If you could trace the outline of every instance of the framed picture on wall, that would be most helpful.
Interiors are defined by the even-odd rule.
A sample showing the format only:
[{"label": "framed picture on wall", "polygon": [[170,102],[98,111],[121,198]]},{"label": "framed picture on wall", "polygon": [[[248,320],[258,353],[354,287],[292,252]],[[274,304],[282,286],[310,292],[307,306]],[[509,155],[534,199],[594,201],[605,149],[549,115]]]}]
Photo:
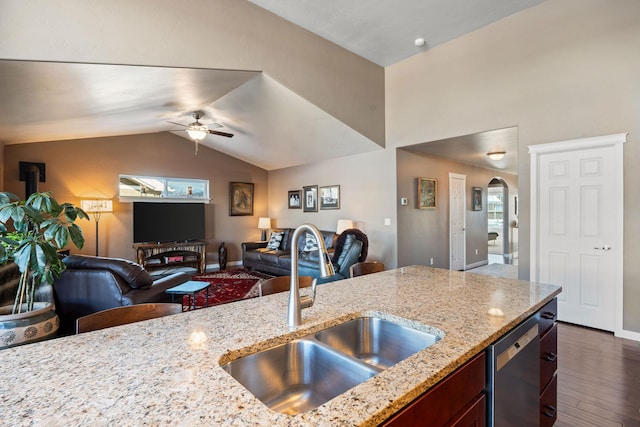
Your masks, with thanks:
[{"label": "framed picture on wall", "polygon": [[480,187],[472,187],[472,210],[475,211],[482,211],[482,188]]},{"label": "framed picture on wall", "polygon": [[229,195],[229,216],[248,216],[253,215],[254,189],[254,183],[230,182]]},{"label": "framed picture on wall", "polygon": [[291,209],[299,209],[302,207],[301,198],[302,200],[301,190],[294,190],[292,191],[288,191],[288,208]]},{"label": "framed picture on wall", "polygon": [[312,186],[303,186],[303,212],[318,212],[318,188],[317,184]]},{"label": "framed picture on wall", "polygon": [[326,186],[320,187],[320,209],[340,209],[340,185],[333,185],[331,186]]},{"label": "framed picture on wall", "polygon": [[437,207],[437,179],[425,178],[418,178],[417,193],[417,197],[418,209],[428,209]]}]

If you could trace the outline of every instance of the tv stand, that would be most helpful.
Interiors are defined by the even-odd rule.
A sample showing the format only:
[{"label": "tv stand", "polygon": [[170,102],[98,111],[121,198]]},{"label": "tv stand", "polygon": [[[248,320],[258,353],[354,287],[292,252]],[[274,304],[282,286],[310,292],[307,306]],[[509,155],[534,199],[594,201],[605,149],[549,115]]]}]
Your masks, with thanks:
[{"label": "tv stand", "polygon": [[155,243],[137,243],[132,246],[136,251],[136,258],[138,263],[148,270],[161,269],[183,266],[189,266],[197,269],[198,273],[204,273],[206,268],[206,251],[207,241],[196,240],[198,241],[182,241]]}]

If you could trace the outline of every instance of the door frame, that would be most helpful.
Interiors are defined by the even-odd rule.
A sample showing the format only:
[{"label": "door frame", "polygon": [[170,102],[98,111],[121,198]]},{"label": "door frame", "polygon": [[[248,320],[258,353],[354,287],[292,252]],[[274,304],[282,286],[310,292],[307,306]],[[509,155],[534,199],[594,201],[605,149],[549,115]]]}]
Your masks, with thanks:
[{"label": "door frame", "polygon": [[451,224],[452,209],[451,186],[451,181],[454,179],[462,180],[464,185],[462,193],[463,203],[462,202],[463,235],[462,244],[463,242],[462,257],[463,269],[460,271],[465,271],[467,267],[466,262],[466,206],[467,201],[466,194],[466,181],[467,177],[466,175],[449,172],[449,177],[449,213],[448,220],[449,242],[449,269],[452,269],[452,262],[454,247],[452,239]]},{"label": "door frame", "polygon": [[531,190],[530,201],[531,205],[530,216],[530,281],[539,282],[539,249],[540,245],[539,224],[539,166],[541,154],[557,153],[610,147],[614,149],[614,158],[615,166],[612,177],[616,183],[615,187],[616,199],[622,202],[619,211],[615,213],[610,220],[619,225],[615,231],[615,240],[620,246],[620,255],[614,258],[616,276],[613,281],[615,318],[614,327],[614,335],[623,337],[623,291],[624,247],[623,241],[624,233],[623,227],[624,221],[624,202],[623,145],[626,141],[627,133],[622,133],[596,137],[586,138],[562,141],[529,146],[530,162],[530,176]]}]

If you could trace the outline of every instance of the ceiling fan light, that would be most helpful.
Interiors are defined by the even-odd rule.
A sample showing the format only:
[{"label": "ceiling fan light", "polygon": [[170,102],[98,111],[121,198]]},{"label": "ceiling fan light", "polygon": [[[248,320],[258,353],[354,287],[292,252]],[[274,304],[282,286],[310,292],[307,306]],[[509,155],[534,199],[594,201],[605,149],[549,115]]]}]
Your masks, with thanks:
[{"label": "ceiling fan light", "polygon": [[487,155],[490,159],[495,160],[500,160],[504,158],[506,154],[506,152],[504,151],[493,151],[495,152],[491,152],[487,153]]},{"label": "ceiling fan light", "polygon": [[204,139],[207,134],[207,128],[205,127],[193,127],[186,130],[186,131],[190,138],[195,141],[198,142]]}]

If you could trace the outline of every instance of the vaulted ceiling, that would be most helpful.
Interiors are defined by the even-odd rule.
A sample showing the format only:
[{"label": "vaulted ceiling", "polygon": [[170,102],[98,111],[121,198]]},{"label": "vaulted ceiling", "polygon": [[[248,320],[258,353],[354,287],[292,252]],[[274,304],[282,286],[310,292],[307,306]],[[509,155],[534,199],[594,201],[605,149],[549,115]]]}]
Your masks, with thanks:
[{"label": "vaulted ceiling", "polygon": [[[233,139],[209,134],[201,144],[270,170],[380,149],[380,145],[259,70],[247,71],[28,61],[0,60],[0,140],[9,144],[169,131],[190,140],[181,127],[167,122],[187,124],[193,121],[192,112],[197,110],[205,112],[204,124],[219,123],[222,131],[234,133]],[[320,2],[308,0],[249,0],[254,4],[382,66],[390,65],[541,2],[541,0],[403,0],[392,2],[348,1],[332,0]],[[425,38],[425,46],[415,47],[414,38]]]},{"label": "vaulted ceiling", "polygon": [[[544,0],[405,0],[383,1],[359,0],[248,0],[256,4],[377,64],[386,67],[411,56],[428,50],[506,17],[542,2]],[[414,40],[421,37],[426,43],[422,46],[415,46]]]}]

